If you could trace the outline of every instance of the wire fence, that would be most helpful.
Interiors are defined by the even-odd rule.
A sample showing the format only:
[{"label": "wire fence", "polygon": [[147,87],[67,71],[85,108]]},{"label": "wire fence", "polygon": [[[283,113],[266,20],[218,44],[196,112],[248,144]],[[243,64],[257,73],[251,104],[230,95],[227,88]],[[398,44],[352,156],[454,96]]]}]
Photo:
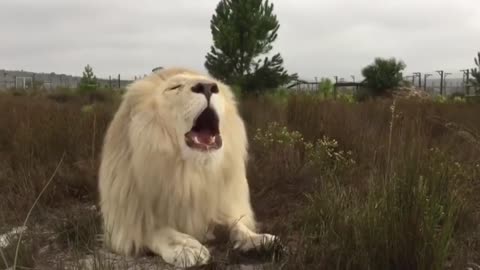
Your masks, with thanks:
[{"label": "wire fence", "polygon": [[[469,82],[470,77],[467,76],[463,73],[448,73],[444,72],[442,76],[431,74],[416,73],[415,75],[405,76],[404,80],[409,83],[411,87],[420,91],[424,91],[432,95],[441,95],[448,96],[453,94],[472,95],[476,95],[476,89]],[[362,81],[349,81],[333,75],[331,81],[338,86],[338,92],[350,92],[358,90],[362,85]],[[303,80],[296,83],[291,88],[297,90],[309,91],[318,90],[321,84],[320,80],[310,81]]]},{"label": "wire fence", "polygon": [[[78,87],[82,77],[63,74],[49,73],[38,73],[23,71],[14,71],[0,70],[0,89],[47,89],[68,88],[73,89]],[[415,75],[405,76],[404,80],[411,83],[415,88],[425,91],[433,95],[450,95],[456,93],[467,95],[471,95],[475,93],[475,89],[469,86],[467,78],[464,73],[443,73],[443,78],[432,74],[413,73]],[[97,81],[98,85],[103,88],[122,89],[132,82],[147,75],[145,75],[127,79],[122,78],[121,74],[110,75],[109,78],[99,78]],[[316,80],[315,82],[303,81],[299,81],[292,89],[309,91],[319,89],[320,82]],[[357,86],[341,86],[338,90],[341,92],[347,91],[348,92],[358,90]],[[349,82],[344,79],[334,76],[334,81],[344,84]]]},{"label": "wire fence", "polygon": [[[38,73],[22,71],[14,71],[0,70],[0,89],[45,89],[68,88],[72,89],[77,88],[81,80],[82,77],[63,74],[49,73]],[[127,79],[123,78],[120,73],[116,75],[113,75],[108,78],[101,78],[97,79],[98,87],[121,89],[141,76]]]}]

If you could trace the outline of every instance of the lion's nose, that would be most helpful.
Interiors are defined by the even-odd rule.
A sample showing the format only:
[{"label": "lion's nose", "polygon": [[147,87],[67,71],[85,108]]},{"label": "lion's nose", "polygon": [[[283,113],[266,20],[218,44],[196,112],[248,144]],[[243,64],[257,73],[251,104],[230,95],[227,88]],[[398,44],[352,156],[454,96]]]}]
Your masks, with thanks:
[{"label": "lion's nose", "polygon": [[212,94],[215,94],[219,92],[219,91],[218,87],[216,83],[210,83],[200,82],[193,86],[191,89],[194,93],[200,93],[205,95],[208,101],[210,101],[210,98]]}]

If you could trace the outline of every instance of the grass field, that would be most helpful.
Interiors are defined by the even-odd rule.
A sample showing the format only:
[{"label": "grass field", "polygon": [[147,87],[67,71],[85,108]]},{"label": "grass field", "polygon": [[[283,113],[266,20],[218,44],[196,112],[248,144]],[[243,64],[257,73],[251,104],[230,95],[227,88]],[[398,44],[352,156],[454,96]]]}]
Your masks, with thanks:
[{"label": "grass field", "polygon": [[[473,104],[457,104],[425,102],[381,100],[358,103],[326,100],[298,94],[281,99],[269,98],[246,98],[241,101],[241,112],[246,122],[251,146],[248,173],[254,209],[265,230],[279,235],[288,250],[273,269],[389,269],[480,269],[480,106]],[[84,107],[82,100],[1,94],[0,100],[0,234],[22,225],[34,204],[26,225],[28,229],[23,236],[17,258],[18,269],[44,268],[49,269],[63,269],[64,265],[99,249],[96,235],[101,232],[99,217],[95,206],[97,202],[96,175],[103,136],[119,100],[110,99],[91,107]],[[14,264],[16,241],[9,241],[15,243],[0,249],[0,270]],[[222,270],[226,263],[224,258],[215,267]],[[50,179],[52,180],[36,204],[36,200]],[[239,257],[228,256],[231,263]],[[107,265],[96,269],[113,269]]]}]

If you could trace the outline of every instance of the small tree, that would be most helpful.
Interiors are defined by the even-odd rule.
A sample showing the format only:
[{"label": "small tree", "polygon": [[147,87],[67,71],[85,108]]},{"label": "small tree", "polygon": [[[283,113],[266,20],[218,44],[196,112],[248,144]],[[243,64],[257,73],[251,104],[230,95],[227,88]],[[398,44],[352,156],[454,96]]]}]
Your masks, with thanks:
[{"label": "small tree", "polygon": [[97,79],[93,72],[92,66],[88,65],[87,65],[84,70],[82,78],[79,83],[79,86],[78,86],[80,93],[89,96],[90,101],[92,101],[94,94],[97,89],[98,85],[97,84]]},{"label": "small tree", "polygon": [[283,67],[283,59],[279,53],[272,56],[261,59],[260,56],[269,53],[272,49],[272,44],[278,36],[277,32],[280,26],[276,17],[273,13],[273,5],[267,0],[221,0],[217,6],[211,21],[211,31],[213,38],[213,45],[206,57],[205,67],[212,76],[227,83],[238,85],[244,90],[250,91],[271,89],[287,83],[296,78],[296,74],[290,76]]},{"label": "small tree", "polygon": [[472,78],[470,80],[470,84],[474,87],[476,92],[480,92],[480,52],[478,52],[478,57],[473,59],[475,63],[477,67],[478,68],[472,68],[471,70],[471,74]]},{"label": "small tree", "polygon": [[387,91],[395,88],[399,86],[403,82],[402,71],[407,67],[403,61],[398,61],[394,58],[387,59],[379,58],[375,58],[374,63],[367,66],[362,70],[362,74],[365,78],[365,82],[367,87],[370,91],[372,95],[377,96],[385,95]]},{"label": "small tree", "polygon": [[334,86],[332,80],[328,78],[322,78],[319,83],[318,88],[319,92],[322,93],[325,98],[329,97],[332,95]]}]

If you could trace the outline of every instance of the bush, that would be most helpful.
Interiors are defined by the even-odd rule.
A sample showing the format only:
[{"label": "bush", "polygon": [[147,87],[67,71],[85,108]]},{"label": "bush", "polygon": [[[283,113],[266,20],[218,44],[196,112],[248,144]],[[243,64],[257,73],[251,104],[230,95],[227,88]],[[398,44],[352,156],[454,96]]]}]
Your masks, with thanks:
[{"label": "bush", "polygon": [[339,94],[337,99],[344,102],[349,103],[354,103],[356,101],[356,97],[355,94],[346,94],[340,93],[342,94]]},{"label": "bush", "polygon": [[[273,122],[268,125],[266,129],[258,129],[253,138],[255,145],[255,156],[260,157],[256,159],[257,166],[261,167],[266,174],[275,179],[290,179],[297,178],[303,174],[322,176],[327,176],[340,175],[349,170],[351,166],[355,164],[350,151],[345,152],[339,149],[338,142],[325,136],[313,142],[305,141],[302,134],[296,130],[291,131],[286,127],[281,125],[277,122]],[[280,158],[283,160],[273,163],[281,166],[269,168],[267,164],[273,160]]]},{"label": "bush", "polygon": [[362,69],[362,75],[365,77],[366,85],[369,90],[371,95],[376,96],[381,96],[386,95],[388,91],[398,87],[401,83],[403,81],[402,72],[406,67],[403,61],[398,61],[394,58],[387,59],[379,58],[375,58],[374,63],[369,65]]},{"label": "bush", "polygon": [[326,98],[333,97],[333,94],[334,86],[332,82],[329,78],[322,78],[319,83],[318,87],[318,91]]},{"label": "bush", "polygon": [[448,98],[442,95],[436,95],[433,100],[435,101],[433,102],[442,103],[446,103],[448,100]]}]

